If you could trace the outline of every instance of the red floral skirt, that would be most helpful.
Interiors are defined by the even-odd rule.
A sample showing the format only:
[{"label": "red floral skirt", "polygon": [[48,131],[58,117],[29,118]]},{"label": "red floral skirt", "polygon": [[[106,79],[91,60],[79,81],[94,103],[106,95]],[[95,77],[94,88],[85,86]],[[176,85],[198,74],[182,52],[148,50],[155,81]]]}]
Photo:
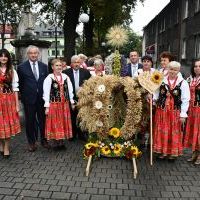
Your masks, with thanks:
[{"label": "red floral skirt", "polygon": [[186,134],[184,140],[184,147],[187,148],[192,147],[192,151],[198,150],[199,152],[200,150],[200,107],[190,107],[187,121],[186,130]]},{"label": "red floral skirt", "polygon": [[0,93],[0,139],[6,139],[17,134],[21,132],[19,114],[16,110],[16,103],[15,94],[13,93],[9,93],[3,94],[5,93]]},{"label": "red floral skirt", "polygon": [[180,113],[180,111],[176,110],[164,110],[160,108],[156,109],[154,125],[153,145],[153,149],[155,153],[160,153],[164,155],[165,156],[169,155],[174,156],[178,156],[183,154],[183,143],[182,145],[183,134],[181,130]]},{"label": "red floral skirt", "polygon": [[48,141],[49,140],[53,139],[55,140],[68,139],[72,137],[72,130],[71,117],[70,113],[69,102],[60,103],[56,102],[58,103],[50,103],[49,112],[47,116],[46,116],[45,135]]}]

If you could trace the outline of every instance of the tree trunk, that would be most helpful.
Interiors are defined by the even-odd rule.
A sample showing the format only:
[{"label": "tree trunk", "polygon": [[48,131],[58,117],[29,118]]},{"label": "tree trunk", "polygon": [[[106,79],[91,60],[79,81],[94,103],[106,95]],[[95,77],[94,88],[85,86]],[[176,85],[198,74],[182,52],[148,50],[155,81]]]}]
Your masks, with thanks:
[{"label": "tree trunk", "polygon": [[66,2],[66,8],[64,22],[64,36],[65,40],[64,45],[64,54],[67,61],[69,65],[71,58],[75,53],[75,41],[77,33],[76,32],[76,27],[78,23],[79,16],[81,5],[82,0],[65,0]]},{"label": "tree trunk", "polygon": [[85,31],[86,45],[86,55],[88,56],[92,56],[93,52],[94,43],[93,41],[93,37],[94,33],[93,35],[94,23],[94,15],[92,11],[90,11],[90,13],[89,18],[90,16],[89,22],[84,24]]},{"label": "tree trunk", "polygon": [[4,49],[5,43],[6,37],[5,39],[5,34],[6,24],[4,23],[2,24],[1,25],[1,33],[2,47],[0,48]]}]

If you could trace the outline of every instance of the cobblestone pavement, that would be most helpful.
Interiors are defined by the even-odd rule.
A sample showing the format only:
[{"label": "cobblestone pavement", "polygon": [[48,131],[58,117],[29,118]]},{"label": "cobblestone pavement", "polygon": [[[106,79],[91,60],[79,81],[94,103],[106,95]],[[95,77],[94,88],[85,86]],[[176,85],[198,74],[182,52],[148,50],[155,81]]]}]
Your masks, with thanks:
[{"label": "cobblestone pavement", "polygon": [[0,156],[0,199],[6,200],[50,199],[67,199],[90,200],[124,200],[139,199],[143,200],[147,199],[151,200],[183,199],[200,200],[200,167],[196,167],[186,162],[187,156],[182,157],[174,163],[170,163],[167,161],[155,161],[153,167],[149,166],[148,156],[145,152],[142,157],[138,162],[139,174],[136,180],[133,179],[132,168],[132,162],[124,159],[103,158],[93,161],[89,177],[85,176],[86,161],[82,159],[82,152],[83,142],[79,141],[70,142],[66,142],[67,149],[61,152],[57,152],[45,149],[40,146],[36,152],[32,153],[27,151],[27,145],[24,133],[12,139],[12,156],[8,159],[4,159]]}]

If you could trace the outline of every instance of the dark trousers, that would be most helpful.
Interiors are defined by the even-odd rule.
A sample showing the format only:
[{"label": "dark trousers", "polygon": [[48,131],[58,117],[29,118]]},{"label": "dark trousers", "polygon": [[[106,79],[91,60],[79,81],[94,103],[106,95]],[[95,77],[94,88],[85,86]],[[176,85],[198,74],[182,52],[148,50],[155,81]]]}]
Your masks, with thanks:
[{"label": "dark trousers", "polygon": [[79,122],[77,122],[77,119],[78,111],[75,107],[75,110],[72,111],[71,109],[72,128],[73,134],[73,138],[78,138],[82,140],[86,140],[87,138],[87,133],[82,131],[79,126]]},{"label": "dark trousers", "polygon": [[38,132],[40,132],[40,139],[42,144],[46,141],[45,136],[45,112],[44,103],[42,102],[37,101],[35,104],[24,104],[25,118],[25,122],[27,139],[29,144],[35,144],[35,143],[38,139]]}]

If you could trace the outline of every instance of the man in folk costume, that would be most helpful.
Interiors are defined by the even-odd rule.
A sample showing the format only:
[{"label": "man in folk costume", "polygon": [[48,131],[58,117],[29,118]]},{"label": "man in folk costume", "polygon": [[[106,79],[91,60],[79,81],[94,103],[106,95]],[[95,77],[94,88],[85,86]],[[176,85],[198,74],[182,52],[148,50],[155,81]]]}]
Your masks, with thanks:
[{"label": "man in folk costume", "polygon": [[[68,69],[63,71],[63,73],[67,74],[71,81],[73,88],[73,92],[75,103],[78,102],[78,98],[77,94],[84,81],[89,79],[91,76],[90,72],[87,69],[81,68],[81,61],[79,56],[75,55],[71,57],[71,68]],[[74,139],[77,135],[79,138],[80,139],[85,140],[84,134],[81,131],[77,124],[77,117],[78,111],[76,107],[72,112],[72,119],[73,135]]]},{"label": "man in folk costume", "polygon": [[190,92],[188,83],[180,76],[178,74],[180,70],[180,63],[176,62],[177,61],[173,61],[169,63],[169,73],[167,77],[165,77],[163,82],[158,92],[154,95],[154,99],[156,102],[156,109],[154,125],[154,133],[153,151],[159,154],[160,159],[167,157],[171,160],[173,160],[179,156],[183,154],[183,146],[182,142],[183,138],[182,125],[184,124],[187,117],[187,113],[189,105],[190,96]]}]

